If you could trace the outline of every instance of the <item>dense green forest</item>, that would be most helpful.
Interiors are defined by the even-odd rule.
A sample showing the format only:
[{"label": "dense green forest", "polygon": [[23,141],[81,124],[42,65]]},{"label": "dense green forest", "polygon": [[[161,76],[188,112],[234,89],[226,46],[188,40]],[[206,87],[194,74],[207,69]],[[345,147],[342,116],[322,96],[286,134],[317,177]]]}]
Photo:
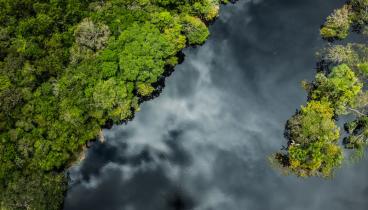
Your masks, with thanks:
[{"label": "dense green forest", "polygon": [[180,52],[185,46],[202,44],[209,35],[207,25],[217,17],[220,3],[226,3],[226,0],[66,0],[0,0],[0,193],[0,210],[16,209],[39,210],[55,210],[61,208],[67,184],[65,169],[78,158],[88,142],[96,138],[100,132],[101,128],[120,123],[132,118],[135,112],[139,111],[139,104],[160,89],[160,83],[166,72],[178,63]]},{"label": "dense green forest", "polygon": [[[363,156],[363,152],[368,143],[368,94],[367,90],[368,68],[368,47],[365,42],[368,34],[368,0],[351,0],[328,16],[320,31],[321,37],[328,42],[327,47],[317,53],[318,58],[317,73],[314,81],[302,83],[308,94],[308,101],[306,105],[301,107],[286,123],[285,136],[288,141],[284,151],[275,154],[271,159],[272,163],[277,163],[284,172],[291,173],[304,177],[312,176],[331,177],[335,169],[341,166],[345,157],[343,149],[352,149],[351,158],[356,159]],[[344,128],[347,134],[343,141],[339,142],[342,131],[337,125],[337,121],[347,115],[352,116],[353,120],[346,122]],[[359,41],[351,43],[342,40],[349,38],[350,31],[360,35]]]}]

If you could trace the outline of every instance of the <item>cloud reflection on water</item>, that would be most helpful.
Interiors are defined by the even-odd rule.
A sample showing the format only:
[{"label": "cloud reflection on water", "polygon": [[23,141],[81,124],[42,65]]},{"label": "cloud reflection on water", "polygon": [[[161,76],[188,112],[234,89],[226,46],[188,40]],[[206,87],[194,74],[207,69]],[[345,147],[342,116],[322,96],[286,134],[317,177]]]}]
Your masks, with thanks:
[{"label": "cloud reflection on water", "polygon": [[303,179],[282,176],[269,167],[266,160],[267,155],[279,149],[284,140],[282,135],[284,123],[296,108],[305,101],[305,95],[299,84],[300,80],[313,78],[314,52],[323,45],[318,36],[318,26],[333,9],[341,5],[343,1],[321,0],[306,1],[300,0],[267,0],[261,1],[241,0],[235,5],[224,6],[220,19],[211,27],[212,36],[204,46],[185,50],[186,57],[184,63],[178,66],[172,76],[167,79],[166,87],[160,97],[143,104],[141,110],[132,122],[105,131],[106,140],[105,144],[95,144],[89,151],[86,159],[82,164],[71,169],[71,177],[75,183],[68,193],[64,210],[164,210],[168,209],[221,210],[311,210],[343,210],[347,209],[362,210],[368,206],[368,185],[365,181],[368,174],[368,169],[363,160],[360,164],[346,166],[338,172],[334,180],[322,180],[317,178]]}]

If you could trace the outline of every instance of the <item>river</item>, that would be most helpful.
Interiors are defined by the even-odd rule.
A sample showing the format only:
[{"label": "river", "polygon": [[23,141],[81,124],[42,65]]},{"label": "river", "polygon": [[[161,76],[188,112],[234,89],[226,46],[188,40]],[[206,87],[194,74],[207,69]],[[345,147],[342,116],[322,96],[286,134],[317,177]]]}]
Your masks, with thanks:
[{"label": "river", "polygon": [[218,20],[210,27],[211,37],[203,46],[186,49],[184,62],[176,67],[174,72],[166,81],[166,86],[159,97],[144,103],[134,119],[126,125],[115,126],[110,130],[104,130],[105,142],[94,144],[89,150],[84,161],[70,169],[70,188],[66,196],[64,210],[347,210],[366,210],[368,205],[368,166],[365,159],[355,164],[345,163],[343,168],[339,169],[333,179],[327,180],[316,178],[301,179],[293,176],[285,176],[268,165],[267,157],[280,149],[286,142],[283,137],[284,123],[307,98],[299,83],[304,79],[311,80],[315,73],[315,52],[325,44],[319,37],[319,28],[328,14],[343,4],[343,0],[241,0],[236,3],[223,6]]}]

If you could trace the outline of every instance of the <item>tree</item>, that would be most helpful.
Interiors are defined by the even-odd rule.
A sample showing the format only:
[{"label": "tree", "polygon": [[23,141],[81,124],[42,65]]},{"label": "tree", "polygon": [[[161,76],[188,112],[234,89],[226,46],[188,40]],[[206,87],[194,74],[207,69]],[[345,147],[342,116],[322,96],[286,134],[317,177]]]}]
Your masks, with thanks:
[{"label": "tree", "polygon": [[332,119],[334,115],[334,111],[329,102],[325,101],[315,101],[313,100],[308,103],[306,107],[302,107],[300,112],[292,117],[288,122],[286,127],[289,140],[290,140],[290,144],[305,144],[316,141],[323,137],[325,141],[332,142],[338,139],[339,135],[339,130],[336,126],[334,120]]},{"label": "tree", "polygon": [[350,4],[351,4],[353,9],[352,20],[356,26],[360,28],[365,25],[368,21],[368,9],[367,11],[368,5],[368,1],[366,0],[352,0]]},{"label": "tree", "polygon": [[199,18],[193,17],[188,15],[183,18],[184,29],[184,33],[188,39],[189,44],[193,45],[197,44],[201,44],[206,40],[209,35],[209,32],[206,26]]},{"label": "tree", "polygon": [[337,141],[339,138],[339,130],[333,119],[334,111],[329,102],[325,101],[312,101],[308,102],[307,107],[302,107],[300,111],[289,120],[286,127],[286,136],[289,140],[286,154],[279,153],[275,155],[275,157],[283,167],[287,167],[292,172],[299,176],[320,176],[327,177],[332,175],[333,169],[339,166],[343,158],[341,150],[337,145]]},{"label": "tree", "polygon": [[351,12],[351,7],[350,5],[346,5],[339,9],[336,9],[331,15],[327,17],[327,19],[325,23],[322,27],[320,31],[321,36],[326,39],[336,38],[337,39],[343,39],[347,37],[349,33],[349,31],[351,24],[350,14]]},{"label": "tree", "polygon": [[[178,52],[182,50],[190,39],[192,44],[203,43],[208,36],[208,31],[204,21],[208,22],[217,16],[219,0],[200,0],[190,1],[168,0],[111,0],[107,1],[83,0],[54,1],[28,0],[1,0],[0,5],[0,182],[0,209],[60,210],[66,188],[65,169],[79,157],[86,143],[96,138],[99,134],[102,127],[128,120],[138,111],[141,97],[149,97],[155,89],[153,85],[165,76],[164,71],[178,63]],[[185,16],[193,20],[185,27]]]},{"label": "tree", "polygon": [[[366,44],[354,43],[349,43],[345,45],[332,45],[327,47],[318,53],[320,61],[318,67],[318,72],[313,83],[303,83],[308,95],[308,104],[287,121],[285,132],[285,137],[289,140],[284,152],[277,153],[271,158],[271,162],[276,163],[286,171],[291,172],[299,176],[317,176],[328,177],[332,175],[334,170],[341,165],[343,158],[342,148],[338,146],[339,132],[336,122],[339,116],[350,113],[354,114],[356,118],[344,125],[348,135],[343,141],[345,148],[356,150],[355,156],[361,157],[364,149],[368,144],[368,121],[367,115],[368,95],[365,85],[362,81],[366,81],[368,69],[368,48]],[[347,2],[343,7],[334,11],[327,19],[321,30],[321,36],[329,41],[337,39],[344,39],[349,35],[350,26],[353,26],[353,31],[362,32],[368,23],[368,0],[353,0]]]},{"label": "tree", "polygon": [[106,46],[110,33],[108,26],[100,23],[96,24],[90,19],[86,18],[79,24],[77,26],[74,32],[75,37],[76,39],[76,43],[80,46],[88,47],[94,51],[102,49]]},{"label": "tree", "polygon": [[361,91],[363,85],[358,79],[353,71],[345,64],[341,64],[341,65],[334,67],[331,72],[327,77],[322,73],[317,73],[315,81],[313,84],[314,88],[311,90],[310,95],[311,100],[318,100],[322,101],[324,100],[329,101],[334,109],[336,114],[342,114],[346,113],[348,107],[355,107],[355,100],[358,95]]}]

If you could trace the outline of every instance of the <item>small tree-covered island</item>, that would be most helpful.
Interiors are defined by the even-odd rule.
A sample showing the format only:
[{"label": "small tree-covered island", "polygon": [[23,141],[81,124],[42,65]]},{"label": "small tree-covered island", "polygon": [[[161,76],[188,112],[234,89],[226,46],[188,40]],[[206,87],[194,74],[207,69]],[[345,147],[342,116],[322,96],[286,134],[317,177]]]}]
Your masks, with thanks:
[{"label": "small tree-covered island", "polygon": [[161,89],[160,82],[165,76],[168,69],[172,69],[180,60],[180,52],[185,46],[203,44],[209,35],[207,25],[217,17],[221,3],[227,3],[227,0],[66,0],[0,0],[0,210],[54,210],[61,209],[67,185],[65,169],[78,159],[89,141],[96,139],[102,128],[121,123],[131,118],[139,109],[139,104]]},{"label": "small tree-covered island", "polygon": [[[346,152],[355,160],[363,156],[364,149],[368,144],[368,94],[367,90],[368,68],[368,47],[365,42],[368,34],[368,0],[351,0],[328,16],[325,23],[320,30],[321,37],[327,41],[328,45],[317,53],[318,60],[317,67],[317,73],[313,82],[301,82],[308,95],[308,101],[287,121],[284,134],[287,140],[287,145],[281,152],[277,153],[270,158],[271,162],[287,173],[291,173],[301,177],[318,176],[327,178],[332,176],[335,169],[341,166],[345,157],[343,149],[352,149],[353,152]],[[337,124],[338,119],[345,120],[344,129],[347,135],[340,142],[342,131]],[[360,35],[356,42],[340,41],[347,39],[351,31]]]}]

